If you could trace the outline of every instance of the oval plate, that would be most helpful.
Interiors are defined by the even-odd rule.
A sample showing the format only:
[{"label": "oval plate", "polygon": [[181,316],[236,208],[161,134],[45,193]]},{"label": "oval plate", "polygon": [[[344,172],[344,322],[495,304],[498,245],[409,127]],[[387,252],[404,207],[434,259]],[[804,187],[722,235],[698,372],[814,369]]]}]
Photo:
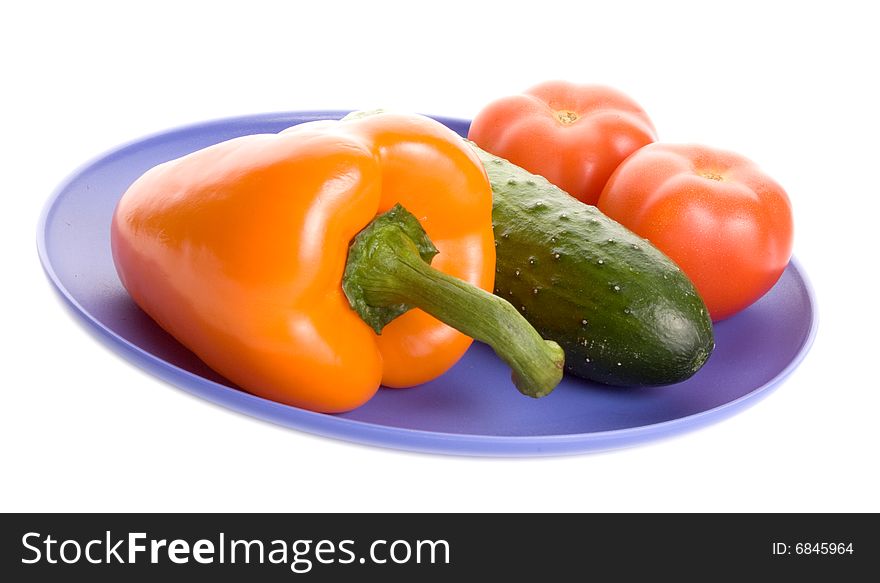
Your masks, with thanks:
[{"label": "oval plate", "polygon": [[[569,454],[627,446],[693,429],[724,418],[761,399],[796,367],[809,349],[816,331],[815,300],[802,270],[793,260],[775,287],[753,307],[715,326],[717,348],[706,365],[690,380],[668,387],[632,389],[610,388],[567,376],[551,395],[537,401],[521,396],[509,381],[509,371],[487,346],[475,343],[458,364],[440,378],[415,388],[402,390],[383,389],[363,407],[342,415],[320,414],[272,402],[237,389],[164,332],[131,301],[117,277],[110,253],[109,225],[117,199],[135,179],[152,166],[218,142],[246,134],[273,133],[295,124],[318,119],[338,119],[345,111],[312,111],[256,115],[202,123],[168,131],[127,144],[85,165],[60,186],[48,202],[38,228],[38,249],[45,271],[66,302],[94,333],[130,361],[188,392],[249,415],[308,432],[361,443],[410,450],[452,454],[514,456]],[[469,121],[435,117],[461,135],[466,135]]]}]

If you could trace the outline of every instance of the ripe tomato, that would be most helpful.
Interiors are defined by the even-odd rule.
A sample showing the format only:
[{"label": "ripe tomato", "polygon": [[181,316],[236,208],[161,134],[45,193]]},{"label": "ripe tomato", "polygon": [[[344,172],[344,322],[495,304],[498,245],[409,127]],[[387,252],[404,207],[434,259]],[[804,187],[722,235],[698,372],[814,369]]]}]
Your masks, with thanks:
[{"label": "ripe tomato", "polygon": [[655,143],[640,149],[621,164],[608,181],[597,204],[604,213],[648,240],[674,260],[692,280],[715,321],[722,320],[744,309],[766,293],[777,281],[790,259],[793,240],[793,223],[790,202],[784,189],[749,160],[737,154],[695,145],[678,145]]},{"label": "ripe tomato", "polygon": [[547,179],[573,196],[588,204],[595,204],[607,179],[622,160],[639,148],[656,140],[656,134],[652,123],[643,109],[626,95],[614,89],[598,85],[581,85],[560,81],[550,81],[538,85],[521,94],[502,98],[488,105],[473,118],[468,137],[482,148]]}]

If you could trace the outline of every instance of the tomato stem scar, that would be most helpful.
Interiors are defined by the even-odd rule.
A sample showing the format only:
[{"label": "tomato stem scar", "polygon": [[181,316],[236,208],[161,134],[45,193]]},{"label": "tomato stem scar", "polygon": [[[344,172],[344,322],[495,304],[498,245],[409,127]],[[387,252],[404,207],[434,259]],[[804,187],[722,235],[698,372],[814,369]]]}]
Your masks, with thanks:
[{"label": "tomato stem scar", "polygon": [[570,110],[559,110],[555,112],[555,116],[562,124],[566,125],[574,123],[580,116],[575,112]]}]

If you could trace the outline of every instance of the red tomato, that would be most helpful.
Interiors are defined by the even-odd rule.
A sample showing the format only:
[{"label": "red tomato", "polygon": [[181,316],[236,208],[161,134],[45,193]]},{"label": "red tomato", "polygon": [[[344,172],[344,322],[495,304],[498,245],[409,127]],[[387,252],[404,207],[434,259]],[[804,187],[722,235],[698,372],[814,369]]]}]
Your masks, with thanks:
[{"label": "red tomato", "polygon": [[626,95],[612,88],[596,85],[579,85],[561,81],[550,81],[538,85],[521,94],[505,97],[490,104],[477,114],[471,125],[468,137],[482,148],[547,179],[573,196],[588,204],[595,204],[607,179],[622,160],[639,148],[657,139],[652,123],[643,109]]},{"label": "red tomato", "polygon": [[766,293],[777,281],[790,259],[793,240],[793,223],[790,202],[784,189],[749,160],[737,154],[694,145],[676,145],[655,143],[640,149],[621,164],[608,181],[598,202],[599,210],[648,240],[674,260],[693,282],[716,322],[744,309]]}]

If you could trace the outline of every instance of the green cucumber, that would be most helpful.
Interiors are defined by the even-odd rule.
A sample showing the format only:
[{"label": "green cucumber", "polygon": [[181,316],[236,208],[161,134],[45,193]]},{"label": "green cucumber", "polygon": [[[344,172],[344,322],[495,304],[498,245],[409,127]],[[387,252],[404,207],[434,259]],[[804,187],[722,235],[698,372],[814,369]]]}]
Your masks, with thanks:
[{"label": "green cucumber", "polygon": [[513,304],[544,338],[556,341],[564,350],[566,371],[584,378],[616,386],[649,386],[676,383],[691,377],[708,359],[714,347],[712,324],[705,305],[687,276],[673,262],[651,244],[600,212],[597,208],[578,201],[543,178],[474,146],[487,172],[493,189],[493,221],[497,256],[495,293]]}]

